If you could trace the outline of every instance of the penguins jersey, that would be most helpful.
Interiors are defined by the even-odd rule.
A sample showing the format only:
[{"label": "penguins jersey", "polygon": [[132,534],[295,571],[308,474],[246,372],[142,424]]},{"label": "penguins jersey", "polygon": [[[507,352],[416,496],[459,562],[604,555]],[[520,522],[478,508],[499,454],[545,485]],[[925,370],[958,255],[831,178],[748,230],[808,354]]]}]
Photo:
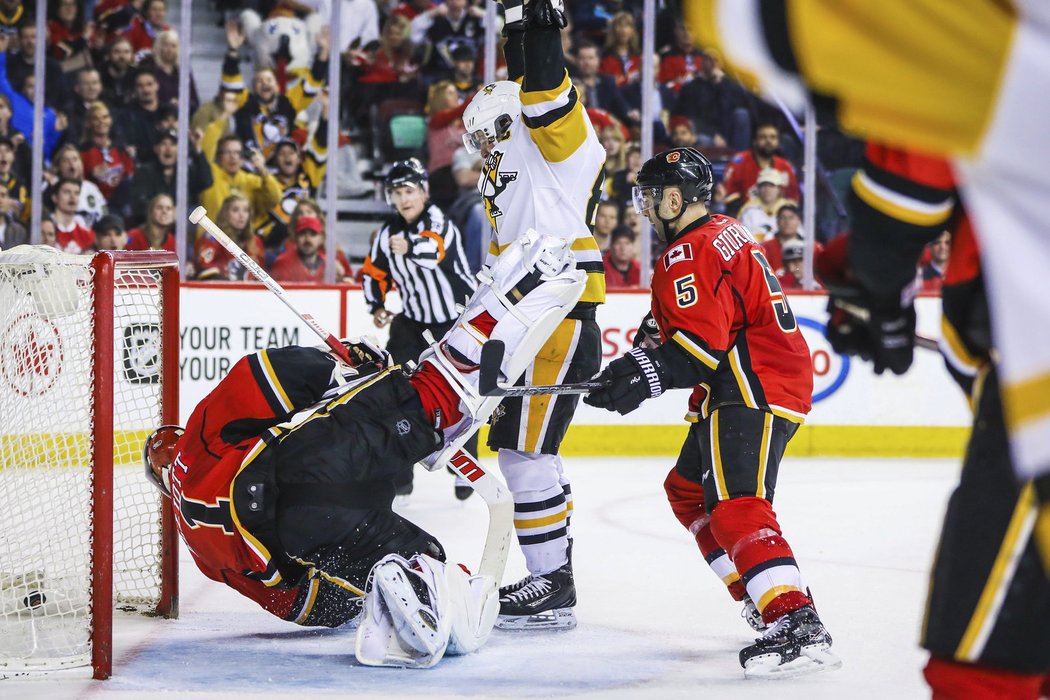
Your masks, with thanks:
[{"label": "penguins jersey", "polygon": [[588,272],[588,283],[580,301],[602,303],[605,296],[604,268],[601,255],[591,230],[604,181],[605,152],[565,72],[561,85],[551,91],[521,92],[522,118],[512,127],[510,137],[496,145],[484,165],[479,187],[494,235],[486,262],[490,267],[502,251],[529,229],[571,240],[578,267]]}]

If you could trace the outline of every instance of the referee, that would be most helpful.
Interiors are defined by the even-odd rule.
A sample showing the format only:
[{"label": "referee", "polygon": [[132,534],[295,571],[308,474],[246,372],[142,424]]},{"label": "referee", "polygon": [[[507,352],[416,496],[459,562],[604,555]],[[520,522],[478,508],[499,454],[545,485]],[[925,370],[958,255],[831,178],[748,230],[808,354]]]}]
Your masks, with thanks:
[{"label": "referee", "polygon": [[[364,297],[378,329],[390,324],[390,336],[387,349],[398,364],[416,360],[428,345],[422,333],[429,330],[434,338],[441,338],[459,317],[458,305],[465,305],[476,286],[468,264],[459,230],[436,205],[429,202],[428,172],[417,158],[394,162],[385,178],[386,202],[396,210],[376,235],[363,267]],[[412,466],[394,478],[397,495],[409,495],[412,490]],[[386,293],[395,286],[399,290],[403,311],[395,316],[385,308]],[[467,481],[457,478],[455,494],[461,501],[473,493]],[[477,455],[477,434],[467,444],[468,451]]]}]

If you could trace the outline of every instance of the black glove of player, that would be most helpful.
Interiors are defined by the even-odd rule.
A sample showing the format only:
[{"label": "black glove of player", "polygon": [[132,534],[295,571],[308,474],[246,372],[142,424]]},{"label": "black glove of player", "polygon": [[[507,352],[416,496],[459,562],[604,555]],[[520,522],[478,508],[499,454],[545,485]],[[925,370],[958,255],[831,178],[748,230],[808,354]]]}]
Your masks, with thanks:
[{"label": "black glove of player", "polygon": [[650,310],[644,317],[632,341],[632,346],[635,348],[641,347],[647,349],[658,347],[662,342],[659,329]]},{"label": "black glove of player", "polygon": [[829,300],[828,310],[830,314],[826,335],[833,349],[838,353],[858,356],[862,359],[872,361],[875,374],[880,375],[887,369],[900,376],[912,365],[915,338],[916,316],[913,303],[902,307],[891,305],[875,305],[857,298],[845,299],[833,293]]},{"label": "black glove of player", "polygon": [[381,347],[375,339],[368,336],[341,339],[340,341],[348,350],[350,356],[354,361],[353,367],[358,368],[371,363],[379,370],[392,365],[392,359],[389,353]]},{"label": "black glove of player", "polygon": [[506,36],[512,32],[521,32],[524,28],[524,0],[498,0],[504,9],[505,22],[502,35]]},{"label": "black glove of player", "polygon": [[670,382],[664,380],[664,364],[657,352],[635,348],[621,357],[614,360],[594,379],[607,385],[591,392],[583,399],[586,404],[625,415],[639,407],[644,400],[659,396]]}]

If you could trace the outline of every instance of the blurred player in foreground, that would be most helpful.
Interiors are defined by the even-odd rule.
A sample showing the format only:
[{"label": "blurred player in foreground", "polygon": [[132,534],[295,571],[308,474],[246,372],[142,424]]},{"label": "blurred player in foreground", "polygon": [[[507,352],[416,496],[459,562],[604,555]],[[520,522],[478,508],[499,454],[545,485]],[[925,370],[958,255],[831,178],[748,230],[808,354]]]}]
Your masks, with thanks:
[{"label": "blurred player in foreground", "polygon": [[503,376],[518,376],[579,298],[586,282],[565,242],[532,232],[512,245],[471,300],[456,326],[422,356],[419,371],[406,377],[375,344],[354,341],[347,346],[360,361],[350,368],[324,350],[297,346],[267,350],[242,358],[225,379],[193,410],[185,429],[165,425],[148,438],[144,456],[147,474],[172,501],[179,530],[200,570],[212,579],[223,582],[281,618],[304,625],[338,626],[360,616],[355,655],[365,665],[432,667],[446,653],[467,653],[482,646],[498,614],[497,582],[490,576],[469,576],[462,567],[446,563],[443,548],[435,538],[391,510],[396,470],[426,458],[435,469],[485,421],[498,402],[480,397],[475,387],[481,345],[492,336],[514,349],[502,362]]}]

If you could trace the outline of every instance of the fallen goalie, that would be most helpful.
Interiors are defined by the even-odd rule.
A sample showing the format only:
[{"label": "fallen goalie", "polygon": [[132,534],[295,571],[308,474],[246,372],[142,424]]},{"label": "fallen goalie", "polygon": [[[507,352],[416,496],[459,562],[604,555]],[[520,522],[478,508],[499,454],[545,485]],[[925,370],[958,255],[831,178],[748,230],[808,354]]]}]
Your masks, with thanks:
[{"label": "fallen goalie", "polygon": [[491,337],[511,348],[500,369],[504,379],[519,376],[581,295],[586,282],[565,242],[530,231],[505,252],[468,304],[457,325],[422,356],[419,369],[410,375],[393,366],[374,343],[346,341],[357,363],[349,367],[325,349],[296,346],[262,351],[242,358],[192,413],[185,428],[163,425],[147,439],[143,456],[147,475],[172,501],[179,530],[201,572],[226,584],[283,619],[303,625],[340,626],[357,618],[356,658],[366,665],[429,668],[447,654],[472,653],[486,642],[499,610],[497,581],[483,569],[474,575],[447,560],[439,540],[391,510],[394,474],[400,467],[421,461],[438,470],[486,419],[499,401],[478,395],[477,382],[481,346]]}]

